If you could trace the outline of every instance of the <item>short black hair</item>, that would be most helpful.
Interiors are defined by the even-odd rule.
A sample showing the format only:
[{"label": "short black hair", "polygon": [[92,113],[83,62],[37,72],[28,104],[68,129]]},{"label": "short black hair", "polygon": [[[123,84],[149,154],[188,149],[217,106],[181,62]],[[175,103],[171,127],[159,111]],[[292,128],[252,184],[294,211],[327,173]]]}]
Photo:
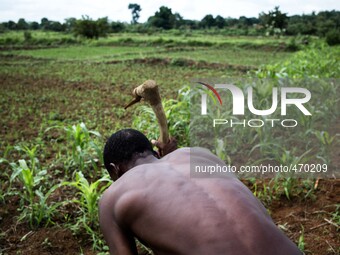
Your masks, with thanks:
[{"label": "short black hair", "polygon": [[116,164],[122,163],[126,163],[131,160],[134,154],[138,153],[142,153],[146,151],[150,151],[150,153],[154,153],[151,143],[146,136],[142,133],[136,130],[132,129],[123,129],[111,135],[111,136],[107,141],[105,145],[103,154],[105,167],[110,172],[112,168],[110,165],[111,163]]}]

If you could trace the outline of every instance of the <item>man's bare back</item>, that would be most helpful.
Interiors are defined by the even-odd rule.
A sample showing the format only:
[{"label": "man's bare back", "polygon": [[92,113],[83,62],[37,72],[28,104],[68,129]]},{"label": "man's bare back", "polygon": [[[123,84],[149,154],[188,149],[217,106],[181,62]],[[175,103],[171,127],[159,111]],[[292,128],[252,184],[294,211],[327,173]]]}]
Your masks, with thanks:
[{"label": "man's bare back", "polygon": [[152,155],[136,160],[136,166],[125,172],[123,176],[110,186],[103,196],[100,203],[100,224],[105,238],[109,245],[111,254],[137,254],[134,242],[134,236],[151,249],[156,254],[217,254],[246,255],[250,254],[269,255],[293,255],[301,254],[294,243],[289,240],[274,224],[263,206],[253,195],[236,177],[231,175],[225,178],[190,178],[190,159],[202,164],[218,163],[223,164],[221,160],[206,150],[197,150],[190,152],[189,148],[177,149],[159,160]]}]

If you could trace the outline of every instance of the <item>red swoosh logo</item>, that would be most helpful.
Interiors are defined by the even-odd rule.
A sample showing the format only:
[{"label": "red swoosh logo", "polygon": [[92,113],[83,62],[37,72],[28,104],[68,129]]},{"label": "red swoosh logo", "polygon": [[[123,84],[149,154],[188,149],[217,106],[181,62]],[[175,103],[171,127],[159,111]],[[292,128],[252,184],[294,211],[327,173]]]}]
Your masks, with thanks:
[{"label": "red swoosh logo", "polygon": [[222,101],[220,96],[218,92],[216,91],[214,87],[208,84],[201,82],[196,82],[198,83],[205,86],[209,89],[215,94],[217,98],[220,103],[220,105],[222,105]]}]

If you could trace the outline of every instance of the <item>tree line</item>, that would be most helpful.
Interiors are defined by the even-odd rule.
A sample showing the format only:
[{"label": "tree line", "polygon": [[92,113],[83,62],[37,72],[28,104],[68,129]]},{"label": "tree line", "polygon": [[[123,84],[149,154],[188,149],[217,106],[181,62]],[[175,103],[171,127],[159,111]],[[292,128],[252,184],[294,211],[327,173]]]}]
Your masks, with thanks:
[{"label": "tree line", "polygon": [[159,30],[168,30],[172,29],[193,30],[208,29],[213,30],[226,30],[237,35],[297,35],[312,35],[331,38],[335,43],[340,43],[340,12],[335,10],[316,13],[289,16],[277,7],[268,12],[262,12],[256,17],[249,17],[242,16],[238,18],[223,17],[220,15],[215,16],[208,14],[200,20],[192,20],[183,18],[179,13],[173,13],[171,9],[165,6],[160,7],[159,10],[144,23],[137,23],[142,9],[139,4],[129,4],[127,9],[131,10],[132,18],[131,23],[114,21],[111,21],[106,17],[94,20],[87,16],[83,16],[82,19],[70,18],[66,19],[63,23],[42,18],[40,22],[28,22],[22,18],[16,22],[11,21],[0,23],[0,33],[9,30],[42,30],[62,32],[69,32],[89,38],[96,38],[104,36],[108,33],[122,32],[126,31],[131,32],[151,32]]}]

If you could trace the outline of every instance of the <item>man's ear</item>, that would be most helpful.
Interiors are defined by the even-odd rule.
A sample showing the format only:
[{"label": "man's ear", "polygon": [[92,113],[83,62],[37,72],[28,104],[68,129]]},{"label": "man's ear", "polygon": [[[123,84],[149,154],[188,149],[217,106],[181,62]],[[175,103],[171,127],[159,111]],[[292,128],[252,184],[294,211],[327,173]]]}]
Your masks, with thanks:
[{"label": "man's ear", "polygon": [[109,171],[110,176],[113,180],[117,180],[119,175],[119,166],[114,164],[115,163],[110,163],[111,169],[110,173]]}]

